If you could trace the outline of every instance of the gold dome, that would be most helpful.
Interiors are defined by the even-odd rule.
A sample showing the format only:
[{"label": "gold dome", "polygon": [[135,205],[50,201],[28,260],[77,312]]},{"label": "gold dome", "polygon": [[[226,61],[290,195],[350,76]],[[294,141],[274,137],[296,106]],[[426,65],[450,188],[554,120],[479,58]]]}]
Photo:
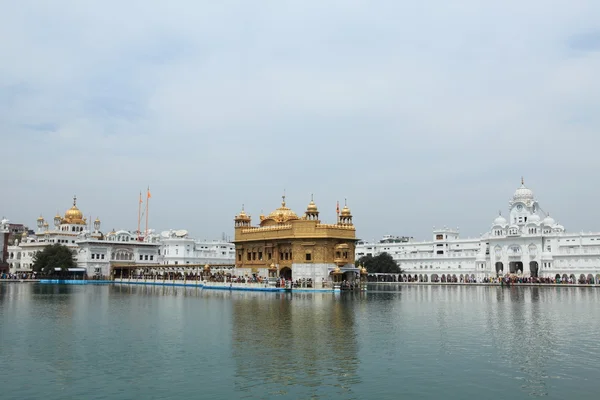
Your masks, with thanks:
[{"label": "gold dome", "polygon": [[41,216],[37,218],[37,221],[42,221],[45,219],[40,215]]},{"label": "gold dome", "polygon": [[312,198],[308,206],[307,207],[307,212],[318,212],[318,209]]},{"label": "gold dome", "polygon": [[82,224],[82,225],[86,224],[85,220],[83,217],[83,213],[77,208],[76,203],[76,196],[74,196],[73,201],[73,206],[68,210],[65,213],[62,223],[73,224]]},{"label": "gold dome", "polygon": [[247,220],[251,218],[245,213],[244,207],[242,204],[242,209],[239,214],[235,217],[235,219],[240,220]]},{"label": "gold dome", "polygon": [[65,212],[65,219],[67,219],[78,220],[83,219],[83,214],[75,205]]},{"label": "gold dome", "polygon": [[349,208],[348,208],[346,204],[342,210],[340,215],[344,217],[348,217],[351,216],[351,213]]},{"label": "gold dome", "polygon": [[101,222],[99,218],[97,217],[94,222],[99,223]]},{"label": "gold dome", "polygon": [[338,267],[340,266],[336,267],[333,271],[333,274],[340,274],[342,273],[340,268]]},{"label": "gold dome", "polygon": [[286,206],[285,200],[285,196],[282,196],[283,200],[280,207],[275,210],[268,215],[265,219],[270,219],[275,221],[279,223],[283,223],[291,220],[295,220],[299,219],[296,213],[292,210]]}]

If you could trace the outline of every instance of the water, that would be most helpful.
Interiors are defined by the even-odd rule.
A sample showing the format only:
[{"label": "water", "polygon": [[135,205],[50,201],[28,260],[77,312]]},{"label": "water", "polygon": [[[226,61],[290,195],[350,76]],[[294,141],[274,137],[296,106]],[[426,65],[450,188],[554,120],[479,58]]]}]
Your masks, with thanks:
[{"label": "water", "polygon": [[600,290],[593,288],[480,287],[476,286],[371,286],[369,293],[314,293],[292,294],[210,291],[203,289],[107,285],[68,286],[9,283],[0,286],[0,399],[57,399],[74,398],[97,399],[185,399],[190,398],[231,399],[367,399],[449,399],[482,398],[491,399],[545,397],[555,399],[596,399],[600,374],[598,339],[600,335]]}]

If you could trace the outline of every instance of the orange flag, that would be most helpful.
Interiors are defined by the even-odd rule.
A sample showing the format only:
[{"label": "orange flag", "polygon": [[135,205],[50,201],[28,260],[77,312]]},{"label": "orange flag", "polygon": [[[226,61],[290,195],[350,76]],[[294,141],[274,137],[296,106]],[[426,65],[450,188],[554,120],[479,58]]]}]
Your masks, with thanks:
[{"label": "orange flag", "polygon": [[142,197],[142,193],[140,190],[139,202],[140,204],[143,203]]},{"label": "orange flag", "polygon": [[149,188],[148,189],[147,194],[147,198],[151,198],[151,194]]}]

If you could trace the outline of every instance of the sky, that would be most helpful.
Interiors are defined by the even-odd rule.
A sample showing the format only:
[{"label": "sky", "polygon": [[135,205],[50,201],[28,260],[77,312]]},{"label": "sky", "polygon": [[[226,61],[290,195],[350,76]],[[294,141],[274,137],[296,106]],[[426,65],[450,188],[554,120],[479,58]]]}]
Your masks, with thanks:
[{"label": "sky", "polygon": [[485,2],[473,0],[441,1],[357,0],[173,1],[0,0],[0,143],[4,164],[0,213],[12,221],[33,227],[39,214],[49,219],[71,207],[73,194],[85,215],[102,219],[102,230],[137,228],[139,192],[151,188],[149,224],[154,230],[185,229],[200,240],[233,236],[233,219],[243,206],[256,223],[261,212],[268,213],[279,206],[285,191],[287,205],[301,215],[313,195],[324,222],[335,222],[336,200],[351,207],[359,239],[374,240],[385,234],[412,236],[419,240],[431,239],[433,226],[459,227],[462,237],[474,237],[488,230],[500,210],[507,216],[508,202],[523,176],[543,208],[571,232],[600,231],[600,156],[600,1],[548,0]]}]

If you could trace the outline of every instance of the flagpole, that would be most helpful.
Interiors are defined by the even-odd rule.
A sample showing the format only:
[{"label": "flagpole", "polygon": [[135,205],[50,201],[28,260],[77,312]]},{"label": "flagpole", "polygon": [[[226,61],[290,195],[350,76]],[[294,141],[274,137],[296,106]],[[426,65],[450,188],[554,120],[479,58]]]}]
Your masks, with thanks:
[{"label": "flagpole", "polygon": [[144,239],[147,237],[148,233],[148,215],[150,192],[148,186],[147,193],[146,207],[145,226],[145,232]]},{"label": "flagpole", "polygon": [[137,240],[140,241],[141,235],[141,206],[143,201],[142,200],[142,194],[141,190],[139,195],[138,210],[138,215],[137,234]]}]

